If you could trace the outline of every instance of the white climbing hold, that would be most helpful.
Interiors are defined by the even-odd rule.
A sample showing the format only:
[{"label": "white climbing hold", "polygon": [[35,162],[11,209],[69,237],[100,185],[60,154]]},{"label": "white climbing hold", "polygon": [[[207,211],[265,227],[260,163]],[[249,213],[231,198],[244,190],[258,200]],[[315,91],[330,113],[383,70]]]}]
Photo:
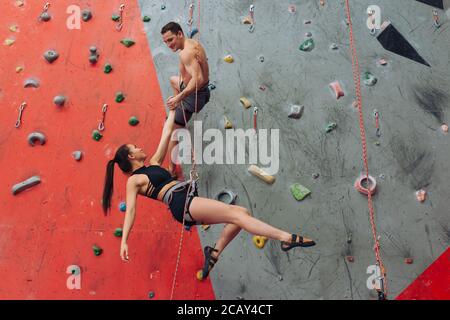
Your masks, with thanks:
[{"label": "white climbing hold", "polygon": [[289,115],[287,116],[290,118],[297,119],[301,118],[302,115],[304,110],[304,106],[302,104],[301,106],[297,105],[292,105],[290,111]]},{"label": "white climbing hold", "polygon": [[34,176],[26,180],[16,184],[12,187],[12,191],[13,195],[15,195],[21,192],[38,184],[42,181],[41,180],[39,176]]},{"label": "white climbing hold", "polygon": [[74,158],[76,161],[80,161],[82,157],[82,152],[80,151],[76,151],[72,152],[73,159]]}]

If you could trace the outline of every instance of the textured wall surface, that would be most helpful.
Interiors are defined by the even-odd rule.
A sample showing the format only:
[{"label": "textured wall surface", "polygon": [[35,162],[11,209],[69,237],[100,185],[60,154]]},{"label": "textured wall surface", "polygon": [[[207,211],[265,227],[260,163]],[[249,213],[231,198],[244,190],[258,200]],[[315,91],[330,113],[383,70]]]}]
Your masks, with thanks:
[{"label": "textured wall surface", "polygon": [[[197,117],[203,121],[203,128],[223,128],[221,121],[225,114],[239,128],[247,129],[253,126],[252,109],[244,109],[239,102],[240,96],[247,96],[258,108],[258,128],[280,129],[280,170],[273,185],[268,185],[247,173],[247,165],[200,165],[201,195],[213,197],[224,188],[229,188],[238,194],[238,204],[251,209],[253,215],[280,228],[308,235],[317,241],[317,246],[309,249],[296,249],[287,254],[280,251],[278,242],[270,241],[263,250],[256,249],[249,234],[242,232],[223,254],[211,275],[216,297],[223,300],[241,297],[248,299],[374,299],[375,293],[367,288],[367,267],[376,263],[366,198],[354,189],[353,184],[363,170],[362,153],[357,109],[352,106],[355,96],[344,1],[326,1],[323,7],[316,1],[227,1],[201,1],[200,41],[207,51],[210,67],[210,79],[216,86],[210,102]],[[390,297],[395,297],[448,248],[450,223],[449,206],[449,135],[442,132],[440,125],[449,121],[450,44],[449,11],[438,10],[442,25],[438,30],[433,25],[432,7],[417,1],[362,1],[350,1],[355,41],[358,54],[361,76],[368,70],[379,80],[373,87],[362,85],[363,111],[367,139],[370,173],[377,179],[378,189],[374,197],[375,219],[380,237],[381,253],[387,272]],[[159,32],[168,21],[178,21],[186,32],[190,1],[140,1],[142,13],[153,17],[146,29],[164,99],[171,95],[169,76],[178,74],[178,56],[165,47]],[[371,3],[380,6],[382,20],[389,20],[431,66],[425,66],[385,50],[366,26],[366,10]],[[313,191],[310,197],[298,203],[290,193],[289,188],[292,183],[300,183]],[[200,229],[202,245],[214,244],[223,226],[214,226],[206,232]],[[242,22],[251,4],[255,5],[255,29],[252,34]],[[316,46],[311,52],[301,52],[298,47],[305,39],[305,32],[311,32]],[[291,104],[305,105],[303,117],[297,121],[287,116]],[[346,95],[337,101],[329,87],[329,83],[339,80]],[[427,200],[423,203],[416,201],[415,192],[422,188],[428,192]],[[379,111],[381,138],[376,136],[374,109]],[[334,121],[338,126],[333,132],[325,133],[326,124]],[[234,63],[228,65],[222,58],[230,53],[234,58]],[[290,4],[297,5],[295,14],[287,11]],[[389,61],[385,67],[377,63],[381,57]],[[404,258],[413,258],[414,264],[405,264]],[[195,0],[194,26],[198,25]],[[354,256],[353,264],[346,259],[347,254]],[[353,236],[351,244],[346,243],[349,233]],[[320,173],[319,179],[312,179],[312,173]],[[337,50],[329,49],[332,42],[338,46]],[[259,90],[260,84],[267,87],[266,91]]]}]

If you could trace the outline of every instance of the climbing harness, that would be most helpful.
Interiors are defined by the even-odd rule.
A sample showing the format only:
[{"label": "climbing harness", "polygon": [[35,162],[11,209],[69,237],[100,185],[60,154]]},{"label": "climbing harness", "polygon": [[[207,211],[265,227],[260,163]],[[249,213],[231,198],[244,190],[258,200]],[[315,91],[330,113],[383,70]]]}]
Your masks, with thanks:
[{"label": "climbing harness", "polygon": [[21,123],[21,121],[22,113],[27,104],[24,102],[20,105],[19,109],[19,113],[18,120],[16,122],[15,127],[18,128],[19,128],[19,127]]},{"label": "climbing harness", "polygon": [[117,31],[121,31],[123,26],[123,12],[125,8],[125,5],[123,4],[121,4],[119,10],[119,17],[118,22],[116,26],[116,29]]},{"label": "climbing harness", "polygon": [[[370,179],[369,173],[366,138],[362,110],[362,99],[360,79],[359,63],[354,42],[353,31],[349,0],[345,0],[347,17],[349,28],[350,45],[352,61],[352,69],[355,86],[358,107],[359,115],[360,133],[362,145],[363,159],[366,179]],[[374,249],[377,262],[381,272],[380,281],[380,288],[376,289],[378,293],[378,299],[383,300],[387,298],[387,282],[386,271],[380,255],[380,248],[379,237],[377,237],[377,233],[374,215],[374,209],[372,201],[372,195],[369,191],[367,194],[368,198],[368,207],[370,215],[370,220],[374,243]]]},{"label": "climbing harness", "polygon": [[[199,178],[198,173],[196,169],[195,150],[193,145],[191,149],[192,164],[190,172],[190,177],[188,183],[188,188],[183,213],[183,218],[178,252],[176,265],[173,279],[170,300],[174,299],[173,298],[176,280],[179,265],[181,254],[185,224],[185,218],[188,208],[187,208],[190,198],[194,197],[198,195],[198,182]],[[195,102],[194,123],[197,117],[198,97],[198,83],[196,78],[195,97]],[[199,36],[200,34],[200,0],[198,0],[198,5],[197,30],[199,30]],[[185,127],[187,127],[187,120],[184,106],[181,100],[181,106],[185,123]],[[197,49],[198,51],[199,40],[200,36],[197,39]],[[181,84],[181,73],[180,75],[179,83]],[[196,53],[196,58],[198,61],[198,53]]]},{"label": "climbing harness", "polygon": [[381,132],[379,124],[379,114],[378,110],[375,109],[374,112],[375,121],[376,131],[376,135],[377,137],[381,137]]},{"label": "climbing harness", "polygon": [[103,131],[105,128],[104,124],[107,110],[108,106],[109,105],[105,104],[102,107],[102,119],[99,125],[98,124],[98,129],[99,131]]}]

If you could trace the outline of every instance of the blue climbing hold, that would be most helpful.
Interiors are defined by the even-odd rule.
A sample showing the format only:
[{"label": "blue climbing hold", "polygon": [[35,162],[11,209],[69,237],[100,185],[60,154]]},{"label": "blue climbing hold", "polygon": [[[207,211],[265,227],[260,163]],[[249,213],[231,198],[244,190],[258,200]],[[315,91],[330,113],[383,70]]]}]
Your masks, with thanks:
[{"label": "blue climbing hold", "polygon": [[121,202],[119,205],[119,209],[121,212],[125,212],[126,210],[126,204],[125,202]]},{"label": "blue climbing hold", "polygon": [[198,33],[198,29],[197,28],[193,28],[191,32],[190,31],[188,35],[191,39]]}]

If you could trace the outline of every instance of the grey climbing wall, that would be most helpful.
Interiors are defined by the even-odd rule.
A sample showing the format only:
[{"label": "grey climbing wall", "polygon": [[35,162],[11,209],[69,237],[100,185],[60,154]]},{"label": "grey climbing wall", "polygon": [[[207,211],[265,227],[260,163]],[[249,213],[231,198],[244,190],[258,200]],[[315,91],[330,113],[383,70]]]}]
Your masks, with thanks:
[{"label": "grey climbing wall", "polygon": [[[253,128],[252,109],[244,109],[239,102],[240,96],[247,96],[258,108],[258,128],[280,129],[280,170],[273,185],[268,185],[247,172],[248,165],[200,165],[201,195],[213,197],[225,187],[238,193],[238,204],[250,208],[254,216],[283,229],[307,235],[315,239],[318,245],[309,249],[296,249],[287,254],[281,251],[277,242],[271,241],[261,250],[253,246],[251,234],[243,232],[226,249],[211,275],[217,299],[376,299],[376,292],[367,288],[367,268],[376,263],[366,197],[356,191],[353,185],[363,168],[358,112],[352,104],[355,98],[345,7],[345,1],[326,1],[323,7],[318,1],[225,0],[221,1],[201,1],[201,41],[206,49],[210,66],[210,79],[216,86],[210,102],[198,116],[203,122],[203,128],[223,128],[223,115],[227,115],[236,128]],[[377,179],[377,192],[373,199],[383,261],[386,266],[390,298],[394,298],[450,245],[450,161],[449,135],[441,131],[441,125],[449,121],[450,46],[449,11],[438,10],[441,26],[438,30],[433,24],[432,7],[421,2],[408,0],[350,1],[361,75],[368,70],[379,80],[373,87],[362,85],[364,121],[367,137],[370,173]],[[168,77],[178,74],[178,56],[164,46],[159,30],[168,21],[178,21],[187,32],[188,8],[192,1],[155,1],[139,0],[142,12],[152,18],[146,29],[164,98],[172,95]],[[382,20],[389,20],[431,66],[420,64],[385,50],[366,26],[367,17],[366,10],[371,3],[380,6]],[[212,245],[224,227],[217,225],[206,231],[198,227],[203,245]],[[312,191],[312,195],[300,202],[295,200],[288,189],[294,183],[300,183]],[[255,28],[252,34],[242,22],[251,4],[255,5]],[[299,51],[299,45],[306,39],[305,32],[311,32],[316,46],[311,52]],[[305,105],[301,120],[287,118],[290,104]],[[341,83],[346,96],[337,100],[328,84],[337,80]],[[427,190],[427,199],[422,204],[416,200],[415,192],[420,189]],[[380,138],[376,136],[374,109],[379,110]],[[329,122],[337,123],[336,129],[326,134],[325,129]],[[222,58],[230,53],[235,63],[227,64]],[[287,11],[290,4],[297,6],[295,14]],[[380,58],[387,59],[387,66],[377,64]],[[404,258],[413,258],[413,264],[405,264]],[[312,178],[313,173],[319,173],[319,179]],[[337,46],[336,50],[329,48],[334,42]],[[354,261],[350,262],[347,256],[354,256]]]}]

